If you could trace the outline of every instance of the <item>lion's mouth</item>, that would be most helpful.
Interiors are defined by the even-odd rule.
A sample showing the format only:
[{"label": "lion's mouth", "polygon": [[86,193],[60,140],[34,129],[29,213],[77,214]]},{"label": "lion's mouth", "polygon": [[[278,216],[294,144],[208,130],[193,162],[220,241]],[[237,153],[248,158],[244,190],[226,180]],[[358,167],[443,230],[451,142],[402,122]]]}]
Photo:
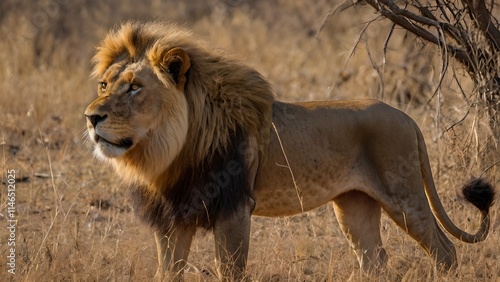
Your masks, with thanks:
[{"label": "lion's mouth", "polygon": [[133,144],[133,142],[131,138],[123,138],[119,140],[119,143],[115,143],[108,140],[96,134],[94,139],[96,144],[100,142],[111,145],[115,147],[121,148],[124,149],[129,149]]}]

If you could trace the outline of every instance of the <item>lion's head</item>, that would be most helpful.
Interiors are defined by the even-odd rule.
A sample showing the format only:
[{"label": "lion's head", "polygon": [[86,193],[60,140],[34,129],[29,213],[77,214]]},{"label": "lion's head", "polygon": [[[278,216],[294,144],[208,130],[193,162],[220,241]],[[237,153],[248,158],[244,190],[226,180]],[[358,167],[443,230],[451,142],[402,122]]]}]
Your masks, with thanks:
[{"label": "lion's head", "polygon": [[270,127],[273,96],[269,84],[254,70],[224,56],[197,39],[187,30],[170,24],[129,22],[107,35],[98,48],[93,60],[94,66],[93,77],[98,80],[98,97],[87,108],[85,112],[89,137],[94,146],[95,155],[112,163],[120,175],[128,181],[148,185],[156,183],[164,185],[167,180],[174,181],[187,166],[193,166],[218,152],[223,154],[237,134],[245,134],[244,140],[250,138],[265,140],[270,132],[261,129]]}]

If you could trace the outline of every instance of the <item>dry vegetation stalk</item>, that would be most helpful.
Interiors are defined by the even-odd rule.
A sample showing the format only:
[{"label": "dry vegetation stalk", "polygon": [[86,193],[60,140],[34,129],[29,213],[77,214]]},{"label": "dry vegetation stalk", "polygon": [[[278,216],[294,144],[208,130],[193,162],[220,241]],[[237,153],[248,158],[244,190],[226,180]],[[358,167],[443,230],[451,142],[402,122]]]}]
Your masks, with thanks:
[{"label": "dry vegetation stalk", "polygon": [[302,193],[296,182],[294,175],[289,162],[285,151],[280,137],[277,129],[273,121],[272,125],[275,133],[278,139],[279,144],[285,159],[286,165],[276,164],[279,166],[287,168],[290,172],[291,177],[295,188],[296,189],[297,197],[300,203],[302,212],[304,212],[303,204],[303,200]]}]

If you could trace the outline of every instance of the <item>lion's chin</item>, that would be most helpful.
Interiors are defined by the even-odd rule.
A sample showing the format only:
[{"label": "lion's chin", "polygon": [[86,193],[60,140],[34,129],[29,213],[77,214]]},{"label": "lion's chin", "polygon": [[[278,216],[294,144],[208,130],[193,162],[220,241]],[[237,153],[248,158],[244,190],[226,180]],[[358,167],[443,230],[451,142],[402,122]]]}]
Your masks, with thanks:
[{"label": "lion's chin", "polygon": [[113,143],[101,137],[97,137],[95,141],[96,141],[94,151],[94,155],[101,159],[118,158],[124,155],[133,145],[133,141],[129,138],[121,139],[119,144]]}]

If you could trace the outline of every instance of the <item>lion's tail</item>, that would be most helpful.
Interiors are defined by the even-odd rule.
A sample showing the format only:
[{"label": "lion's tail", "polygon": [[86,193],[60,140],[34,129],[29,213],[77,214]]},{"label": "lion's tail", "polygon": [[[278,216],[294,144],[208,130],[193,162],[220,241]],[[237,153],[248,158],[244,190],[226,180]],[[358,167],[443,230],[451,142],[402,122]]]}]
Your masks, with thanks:
[{"label": "lion's tail", "polygon": [[463,242],[474,243],[482,241],[487,237],[490,226],[490,220],[489,209],[493,202],[495,193],[492,185],[482,178],[473,179],[462,188],[462,192],[467,201],[471,203],[479,209],[481,213],[481,220],[480,227],[476,234],[470,234],[457,227],[451,220],[447,214],[438,196],[432,175],[424,139],[420,130],[416,127],[418,138],[418,144],[420,165],[423,176],[425,191],[432,210],[435,216],[446,230],[452,235]]}]

